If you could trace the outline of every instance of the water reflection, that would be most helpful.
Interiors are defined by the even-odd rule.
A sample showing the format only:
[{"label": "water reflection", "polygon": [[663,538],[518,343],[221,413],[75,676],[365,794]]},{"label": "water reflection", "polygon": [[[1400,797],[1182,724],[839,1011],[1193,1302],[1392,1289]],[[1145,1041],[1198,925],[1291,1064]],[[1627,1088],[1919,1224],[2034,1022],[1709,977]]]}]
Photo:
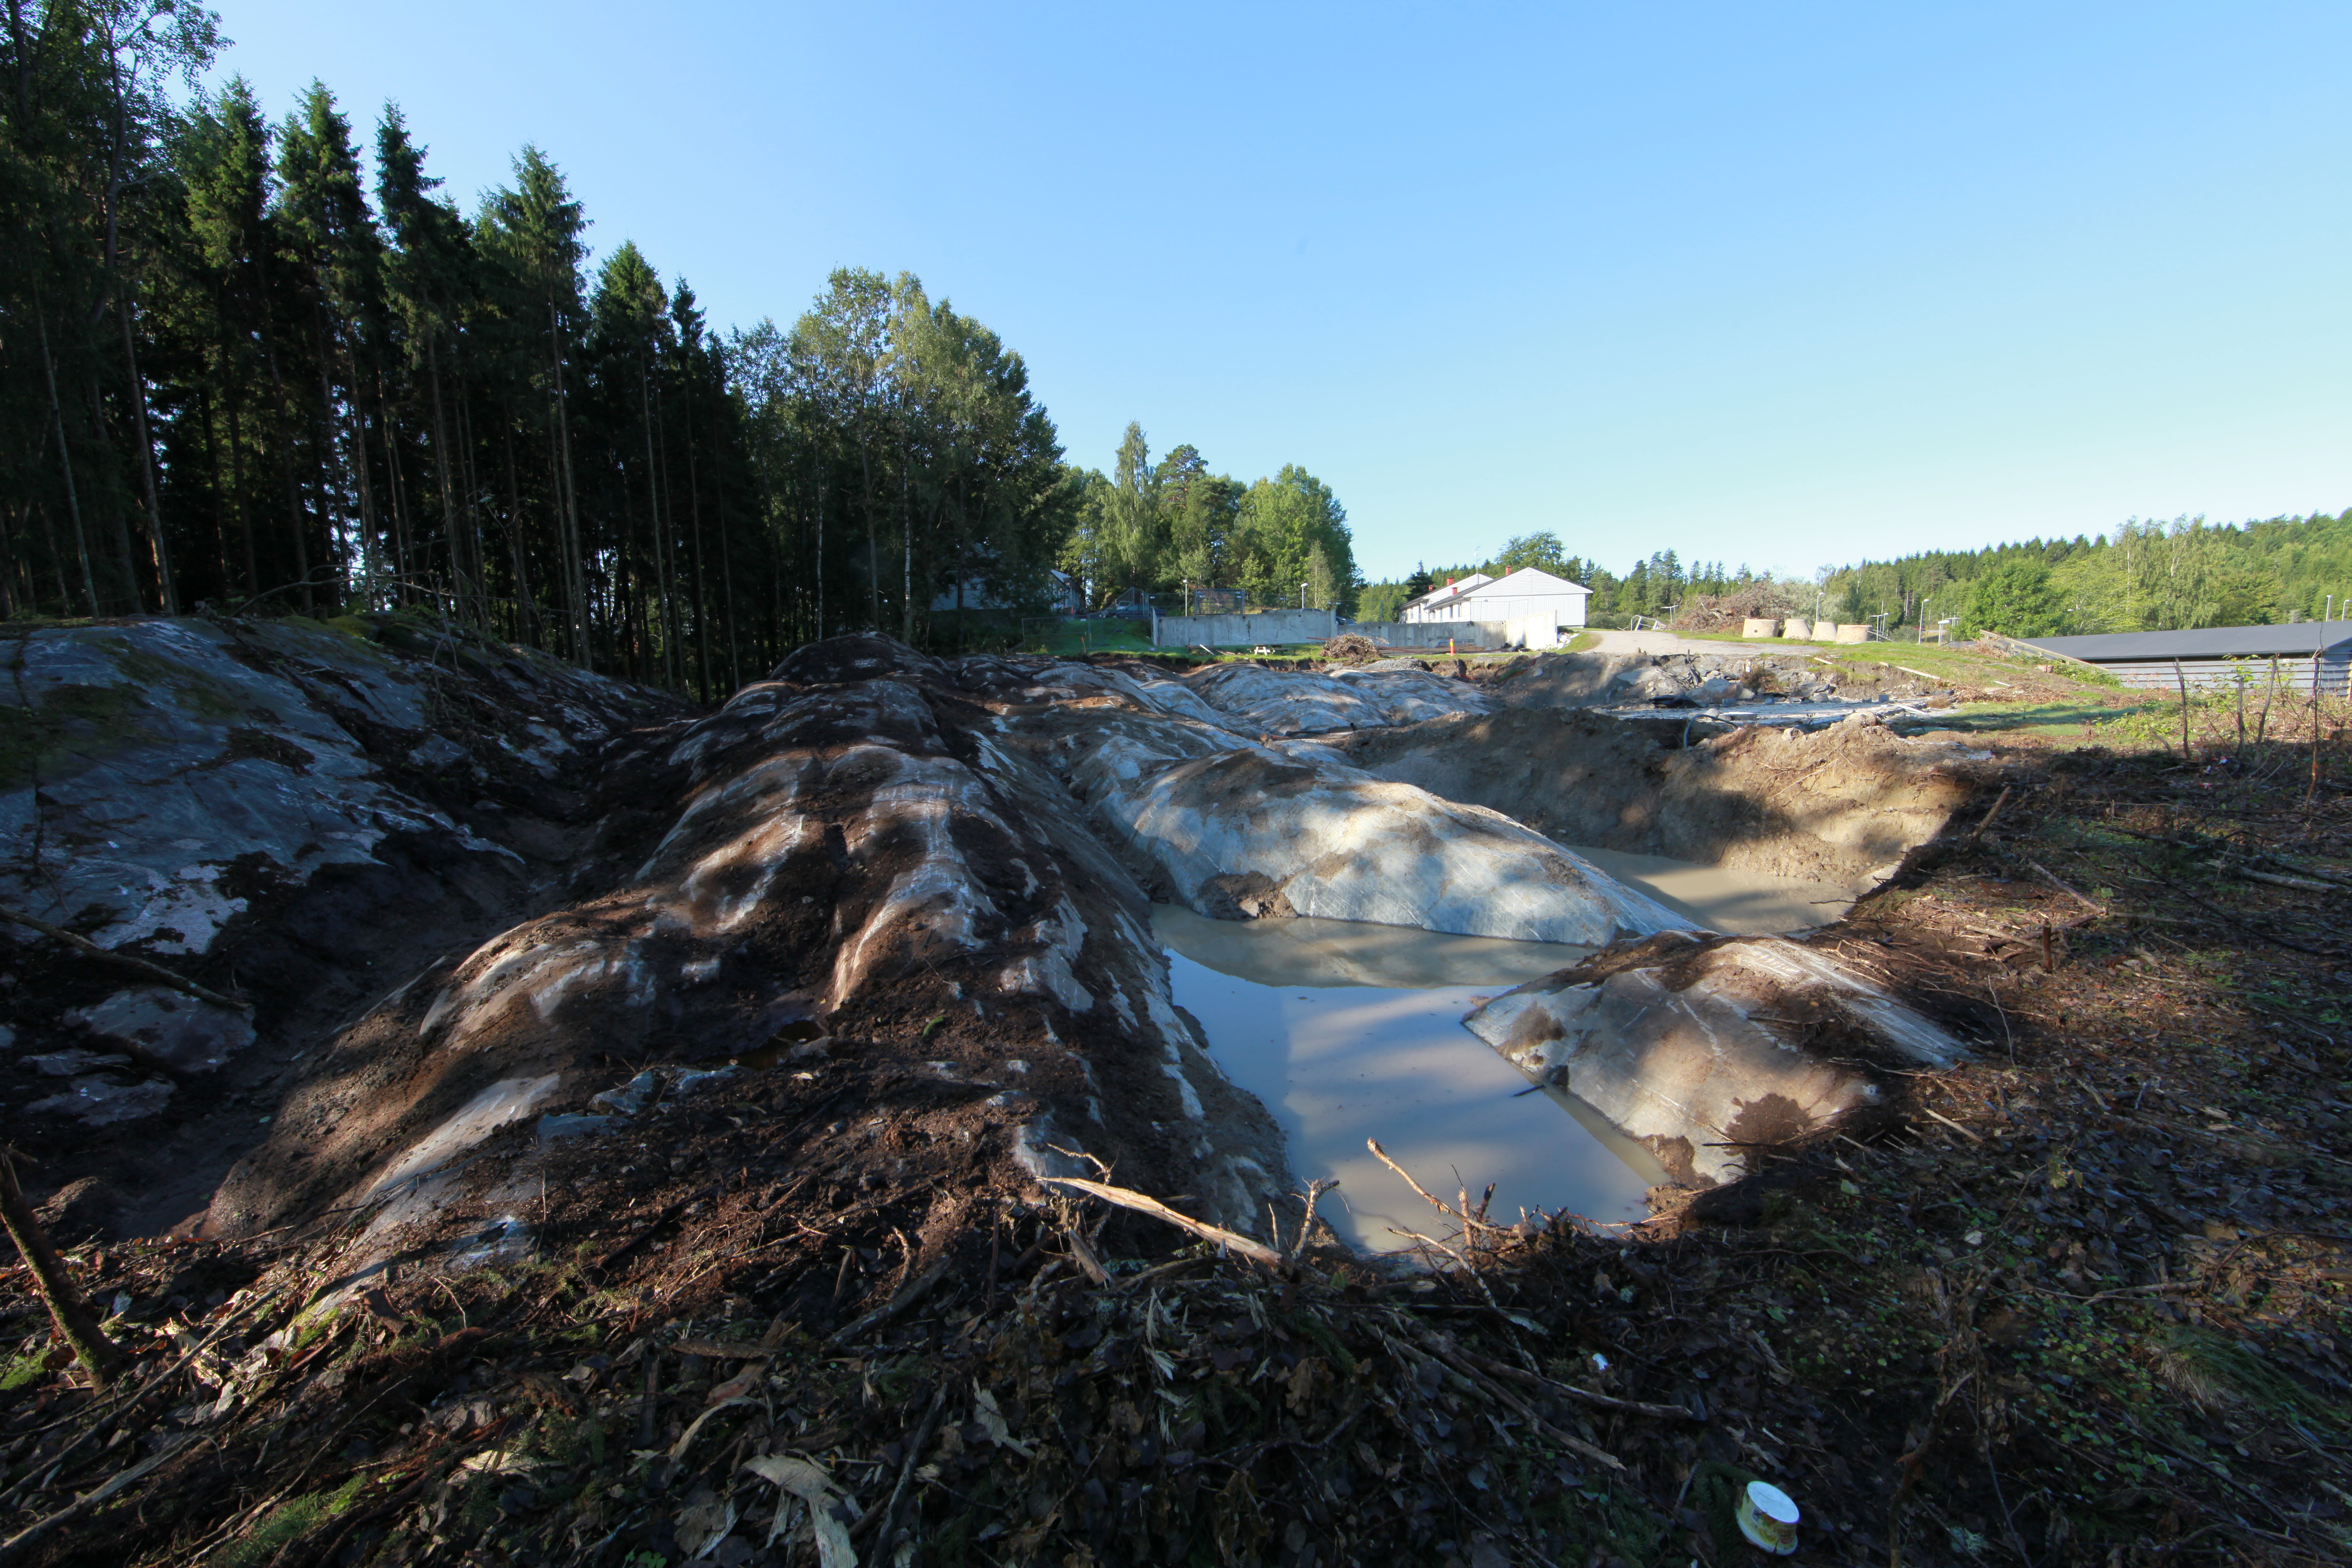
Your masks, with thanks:
[{"label": "water reflection", "polygon": [[1740,935],[1780,933],[1831,923],[1842,918],[1853,901],[1853,893],[1837,885],[1694,864],[1661,857],[1579,847],[1575,850],[1611,876],[1633,886],[1707,930]]},{"label": "water reflection", "polygon": [[1338,1177],[1342,1186],[1323,1204],[1335,1230],[1366,1251],[1410,1246],[1395,1228],[1428,1233],[1444,1222],[1370,1155],[1364,1141],[1372,1136],[1426,1185],[1450,1198],[1465,1184],[1475,1203],[1489,1181],[1496,1185],[1489,1217],[1516,1222],[1521,1211],[1568,1209],[1601,1220],[1641,1218],[1644,1188],[1664,1178],[1646,1150],[1616,1133],[1586,1107],[1554,1089],[1533,1091],[1517,1069],[1459,1026],[1465,1014],[1494,994],[1574,962],[1582,950],[1330,921],[1216,921],[1162,905],[1154,921],[1170,952],[1176,1000],[1201,1023],[1221,1068],[1269,1108],[1284,1130],[1294,1171],[1303,1177]]},{"label": "water reflection", "polygon": [[[1341,1181],[1322,1210],[1352,1246],[1387,1251],[1411,1245],[1396,1229],[1430,1233],[1445,1223],[1367,1152],[1365,1139],[1375,1138],[1426,1186],[1449,1200],[1466,1185],[1475,1203],[1488,1182],[1496,1185],[1489,1217],[1516,1222],[1521,1210],[1568,1210],[1596,1220],[1624,1221],[1643,1216],[1644,1188],[1666,1179],[1654,1157],[1580,1101],[1555,1089],[1534,1089],[1514,1067],[1460,1026],[1463,1016],[1495,994],[1577,963],[1590,949],[1428,932],[1418,929],[1312,919],[1222,921],[1160,905],[1153,922],[1171,956],[1175,999],[1201,1023],[1219,1066],[1269,1109],[1284,1129],[1296,1173]],[[1837,886],[1702,867],[1658,858],[1579,847],[1579,853],[1708,929],[1739,934],[1792,931],[1840,919],[1853,896]]]}]

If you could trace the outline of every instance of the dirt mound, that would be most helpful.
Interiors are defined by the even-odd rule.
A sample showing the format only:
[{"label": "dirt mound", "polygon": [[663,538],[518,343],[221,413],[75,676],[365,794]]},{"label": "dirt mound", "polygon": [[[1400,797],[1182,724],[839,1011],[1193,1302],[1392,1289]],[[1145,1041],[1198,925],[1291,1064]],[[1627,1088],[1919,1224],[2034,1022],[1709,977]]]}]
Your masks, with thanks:
[{"label": "dirt mound", "polygon": [[[557,1168],[550,1140],[628,1144],[635,1114],[613,1099],[661,1063],[681,1080],[694,1068],[830,1080],[834,1069],[780,1058],[793,1040],[821,1033],[881,1079],[928,1081],[953,1103],[952,1135],[984,1186],[1086,1169],[1056,1146],[1083,1146],[1214,1214],[1251,1215],[1282,1181],[1278,1141],[1262,1110],[1229,1088],[1173,1008],[1142,891],[1080,823],[1080,808],[1044,769],[985,739],[990,710],[941,663],[879,637],[814,644],[706,719],[644,732],[606,763],[605,818],[573,884],[581,896],[420,975],[337,1040],[285,1107],[268,1144],[235,1173],[212,1207],[212,1228],[242,1235],[320,1206],[389,1202],[370,1230],[376,1257],[466,1230]],[[973,665],[971,684],[1003,697],[1016,668],[991,659]],[[1129,685],[1117,671],[1084,671],[1091,682]]]},{"label": "dirt mound", "polygon": [[1323,658],[1328,661],[1346,665],[1364,665],[1381,658],[1380,647],[1370,639],[1356,634],[1343,634],[1325,641],[1322,649]]},{"label": "dirt mound", "polygon": [[1664,750],[1639,728],[1601,715],[1548,708],[1514,708],[1488,716],[1454,719],[1330,739],[1333,750],[1374,776],[1418,785],[1445,798],[1501,811],[1559,842],[1654,855],[1762,873],[1865,887],[1884,879],[1913,847],[1927,842],[1978,789],[1978,768],[1961,747],[1937,740],[1906,741],[1876,723],[1853,719],[1812,734],[1752,726],[1684,750]]}]

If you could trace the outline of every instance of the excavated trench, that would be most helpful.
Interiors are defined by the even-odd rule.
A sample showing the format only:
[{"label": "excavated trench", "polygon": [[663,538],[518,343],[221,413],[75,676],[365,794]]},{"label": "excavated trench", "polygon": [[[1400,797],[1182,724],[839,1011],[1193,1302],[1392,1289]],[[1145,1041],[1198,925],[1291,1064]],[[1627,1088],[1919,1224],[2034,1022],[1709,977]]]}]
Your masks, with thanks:
[{"label": "excavated trench", "polygon": [[925,1247],[990,1194],[1099,1169],[1223,1224],[1255,1231],[1312,1175],[1341,1178],[1340,1230],[1367,1248],[1418,1226],[1361,1142],[1374,1135],[1427,1183],[1497,1187],[1492,1207],[1631,1219],[1658,1185],[1705,1186],[1738,1175],[1747,1149],[1806,1135],[1879,1101],[1888,1073],[1952,1062],[1963,1047],[1939,1019],[1808,936],[1937,835],[1976,786],[1969,752],[1855,719],[1812,735],[1750,729],[1681,748],[1658,731],[1412,668],[1352,673],[925,656],[878,637],[814,644],[709,714],[470,639],[383,625],[363,638],[320,628],[156,622],[31,633],[11,645],[16,699],[39,742],[0,786],[0,900],[252,997],[241,1014],[20,946],[6,963],[7,1114],[39,1144],[53,1203],[79,1182],[116,1192],[115,1231],[155,1228],[159,1186],[188,1172],[142,1149],[216,1147],[196,1225],[239,1237],[335,1209],[363,1214],[352,1268],[511,1255],[563,1204],[602,1203],[622,1175],[686,1161],[637,1131],[650,1106],[692,1102],[719,1121],[733,1098],[781,1079],[810,1105],[782,1152],[876,1192],[925,1191]]}]

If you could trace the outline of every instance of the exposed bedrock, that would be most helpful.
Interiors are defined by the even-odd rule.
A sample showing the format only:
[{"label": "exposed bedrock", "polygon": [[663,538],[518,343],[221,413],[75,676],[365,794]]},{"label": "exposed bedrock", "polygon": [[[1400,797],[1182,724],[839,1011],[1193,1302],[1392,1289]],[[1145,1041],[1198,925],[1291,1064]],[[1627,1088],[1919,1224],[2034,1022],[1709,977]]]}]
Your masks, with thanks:
[{"label": "exposed bedrock", "polygon": [[1493,702],[1469,682],[1417,669],[1380,671],[1342,669],[1326,673],[1276,669],[1244,662],[1206,666],[1183,677],[1184,685],[1226,719],[1231,728],[1270,737],[1408,724],[1458,714],[1481,714],[1490,710]]},{"label": "exposed bedrock", "polygon": [[1087,1150],[1160,1190],[1186,1192],[1202,1211],[1247,1222],[1285,1182],[1277,1131],[1261,1107],[1226,1084],[1173,1005],[1141,889],[1087,826],[1077,802],[1021,748],[999,743],[990,689],[1011,681],[982,661],[960,686],[953,668],[880,638],[845,638],[803,649],[709,717],[655,732],[609,763],[611,801],[661,804],[606,843],[595,896],[520,924],[419,978],[335,1041],[325,1066],[285,1105],[276,1135],[225,1184],[212,1215],[222,1231],[248,1231],[319,1206],[397,1194],[377,1244],[457,1196],[521,1190],[550,1137],[627,1136],[626,1088],[647,1064],[673,1063],[667,1082],[797,1036],[830,1037],[803,1067],[854,1089],[842,1113],[894,1115],[969,1144],[976,1169],[1001,1159],[1037,1174],[1082,1169],[1055,1147]]},{"label": "exposed bedrock", "polygon": [[378,616],[337,622],[166,619],[0,628],[0,902],[129,958],[145,957],[252,1002],[249,1011],[216,1007],[124,966],[68,956],[20,926],[0,924],[0,1093],[9,1097],[10,1138],[37,1159],[35,1182],[101,1181],[124,1194],[127,1228],[161,1229],[201,1209],[230,1161],[255,1141],[289,1057],[381,994],[387,981],[467,932],[482,933],[531,901],[570,848],[575,777],[614,733],[684,711],[675,700],[413,617]]},{"label": "exposed bedrock", "polygon": [[1568,1089],[1652,1150],[1678,1183],[1707,1187],[1746,1173],[1746,1147],[1784,1143],[1818,1131],[1881,1102],[1880,1068],[1913,1070],[1952,1067],[1967,1055],[1957,1038],[1830,954],[1799,942],[1774,937],[1707,938],[1672,932],[1610,953],[1498,996],[1469,1016],[1467,1026],[1534,1079]]},{"label": "exposed bedrock", "polygon": [[[1167,897],[1213,919],[1315,917],[1422,928],[1432,931],[1591,946],[1686,925],[1688,921],[1542,836],[1496,812],[1368,775],[1312,742],[1269,748],[1199,721],[1107,697],[1097,701],[1034,706],[1005,720],[1008,737],[1030,746],[1090,810],[1092,823]],[[1058,678],[1052,672],[1009,671],[1002,688],[1034,700]]]},{"label": "exposed bedrock", "polygon": [[1450,801],[1413,785],[1383,781],[1342,764],[1248,748],[1182,763],[1099,796],[1095,813],[1107,830],[1154,865],[1176,897],[1196,911],[1220,919],[1303,916],[1417,927],[1433,931],[1592,946],[1687,925],[1689,921],[1501,813]]},{"label": "exposed bedrock", "polygon": [[[659,1162],[640,1118],[751,1073],[791,1073],[823,1091],[782,1158],[839,1163],[877,1181],[950,1149],[970,1181],[935,1180],[941,1205],[1103,1159],[1127,1182],[1240,1226],[1290,1185],[1275,1122],[1219,1074],[1172,998],[1149,904],[1160,896],[1214,917],[1306,916],[1601,948],[1685,923],[1561,847],[1580,841],[1853,882],[1932,834],[1969,786],[1945,752],[1856,728],[1805,739],[1756,734],[1671,754],[1611,721],[1486,708],[1469,684],[1410,668],[1323,676],[1235,664],[1173,676],[1161,665],[925,656],[878,636],[808,646],[713,712],[407,619],[328,627],[185,620],[29,633],[7,643],[17,724],[0,751],[0,899],[257,1002],[234,1015],[82,958],[61,982],[0,992],[10,1103],[58,1181],[100,1177],[126,1194],[126,1226],[156,1229],[204,1205],[215,1233],[247,1234],[341,1205],[370,1203],[368,1257],[458,1242],[588,1162]],[[1815,1121],[1843,1104],[1827,1081],[1785,1097]],[[7,973],[44,973],[21,933],[0,936]],[[1644,981],[1593,975],[1595,1019]],[[135,1123],[143,1134],[100,1158],[88,1129]],[[1695,1110],[1755,1131],[1746,1087],[1741,1106]],[[1821,1017],[1878,1017],[1844,993]],[[1692,1177],[1722,1168],[1693,1138]]]},{"label": "exposed bedrock", "polygon": [[1908,851],[1932,838],[1978,788],[1975,763],[1983,756],[1943,737],[1904,738],[1868,718],[1851,719],[1811,735],[1753,726],[1683,750],[1663,750],[1643,728],[1584,711],[1528,708],[1323,739],[1329,751],[1379,778],[1419,786],[1449,800],[1492,807],[1558,841],[1867,889],[1891,875]]}]

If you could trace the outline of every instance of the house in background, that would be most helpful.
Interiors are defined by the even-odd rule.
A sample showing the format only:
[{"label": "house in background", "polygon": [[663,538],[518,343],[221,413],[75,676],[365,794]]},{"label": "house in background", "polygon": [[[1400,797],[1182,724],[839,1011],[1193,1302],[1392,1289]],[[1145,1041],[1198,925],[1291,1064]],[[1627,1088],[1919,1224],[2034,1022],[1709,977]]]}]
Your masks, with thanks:
[{"label": "house in background", "polygon": [[2101,667],[2131,688],[2223,687],[2242,679],[2265,687],[2273,678],[2285,691],[2312,692],[2315,668],[2319,692],[2341,696],[2347,690],[2347,668],[2352,668],[2352,619],[2274,625],[2019,639],[2028,646]]},{"label": "house in background", "polygon": [[1475,622],[1504,625],[1509,643],[1532,648],[1557,646],[1559,631],[1585,626],[1590,589],[1535,568],[1520,568],[1497,578],[1476,573],[1451,582],[1405,604],[1400,619],[1406,624]]},{"label": "house in background", "polygon": [[[934,598],[931,607],[934,612],[962,610],[978,611],[1009,610],[1024,607],[1015,602],[991,595],[976,575],[966,579],[961,585],[961,603],[957,587],[952,585]],[[1077,615],[1085,610],[1084,596],[1075,578],[1058,569],[1047,569],[1045,604],[1027,606],[1051,614]]]},{"label": "house in background", "polygon": [[1432,606],[1443,601],[1450,605],[1461,602],[1466,594],[1496,580],[1486,574],[1475,573],[1459,579],[1450,579],[1406,603],[1400,608],[1399,618],[1404,624],[1420,624],[1439,619],[1463,619],[1461,616],[1438,616],[1431,613]]}]

